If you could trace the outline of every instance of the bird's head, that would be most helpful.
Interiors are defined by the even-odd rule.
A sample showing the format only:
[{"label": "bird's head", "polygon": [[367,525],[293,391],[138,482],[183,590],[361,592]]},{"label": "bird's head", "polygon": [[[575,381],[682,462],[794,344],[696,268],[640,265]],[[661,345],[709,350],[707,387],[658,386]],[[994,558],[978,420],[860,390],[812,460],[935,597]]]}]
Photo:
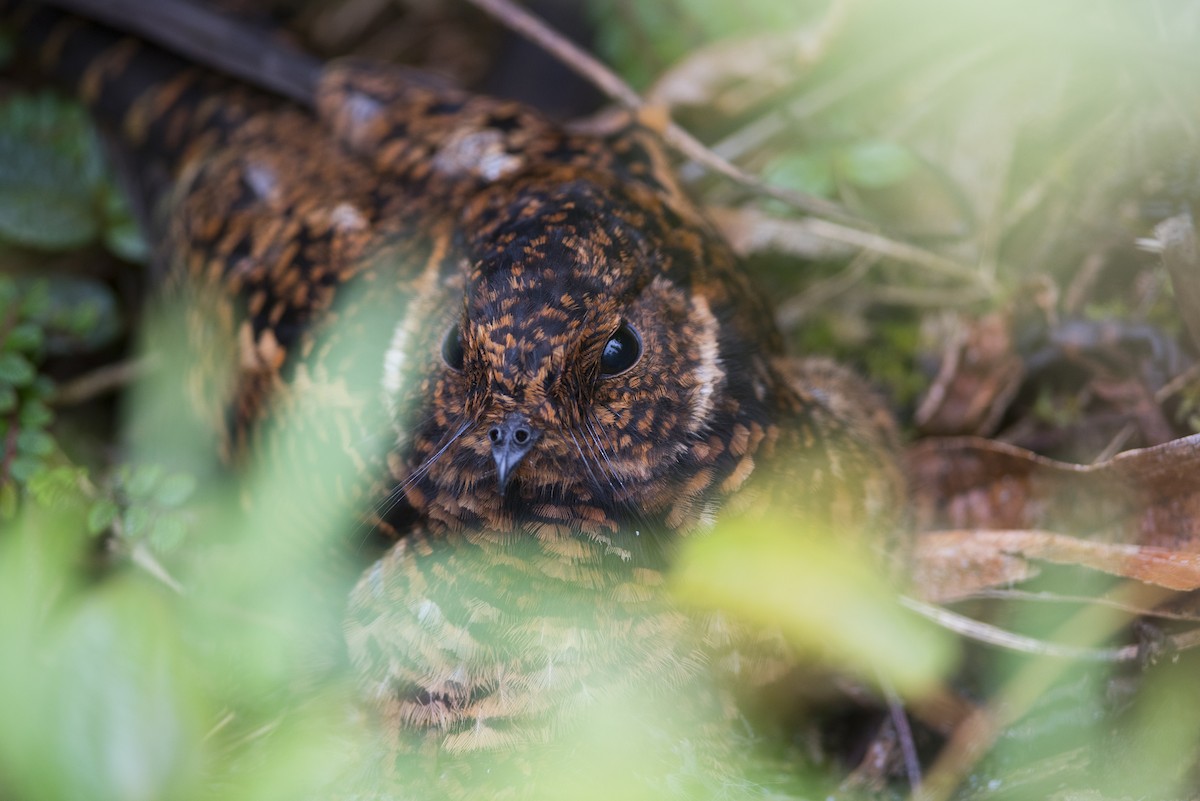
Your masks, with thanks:
[{"label": "bird's head", "polygon": [[676,210],[656,192],[598,175],[561,170],[531,175],[480,195],[466,211],[456,241],[392,335],[384,381],[400,440],[393,470],[409,504],[433,522],[453,527],[553,523],[607,535],[658,523],[673,527],[695,525],[704,514],[713,487],[727,479],[742,457],[731,437],[763,416],[766,376],[756,373],[762,343],[775,341],[761,301],[735,277],[731,256],[689,209]]}]

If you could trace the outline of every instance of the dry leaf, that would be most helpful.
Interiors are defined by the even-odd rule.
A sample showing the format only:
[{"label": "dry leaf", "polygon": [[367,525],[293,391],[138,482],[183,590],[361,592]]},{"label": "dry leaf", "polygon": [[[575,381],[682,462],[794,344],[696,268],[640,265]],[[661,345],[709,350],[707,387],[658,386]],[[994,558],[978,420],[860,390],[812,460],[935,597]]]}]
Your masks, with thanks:
[{"label": "dry leaf", "polygon": [[1025,373],[1021,358],[1016,354],[1008,315],[993,312],[979,320],[961,322],[958,331],[944,351],[938,375],[925,394],[915,414],[915,422],[922,432],[946,435],[953,434],[972,434],[985,435],[994,431],[1009,402],[1018,390]]},{"label": "dry leaf", "polygon": [[1003,443],[973,438],[926,440],[910,448],[907,456],[919,532],[916,583],[925,598],[943,601],[1031,577],[1038,568],[1029,559],[1081,566],[1177,590],[1200,589],[1200,434],[1149,448],[1125,452],[1105,462],[1086,466],[1061,463]]}]

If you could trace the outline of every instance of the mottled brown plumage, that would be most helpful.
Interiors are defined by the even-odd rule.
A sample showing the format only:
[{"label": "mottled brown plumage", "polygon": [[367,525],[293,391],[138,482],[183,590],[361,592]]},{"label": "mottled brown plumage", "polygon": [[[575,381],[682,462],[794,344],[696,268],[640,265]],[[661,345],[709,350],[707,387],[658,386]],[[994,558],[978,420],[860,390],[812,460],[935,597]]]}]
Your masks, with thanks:
[{"label": "mottled brown plumage", "polygon": [[[97,53],[83,74],[83,94],[101,107],[115,105],[125,137],[170,176],[157,202],[157,239],[172,291],[188,298],[187,326],[197,350],[192,397],[223,433],[230,457],[254,456],[261,426],[315,393],[333,400],[322,420],[359,464],[362,486],[343,490],[372,524],[400,539],[362,578],[350,597],[345,636],[365,694],[387,733],[382,771],[397,787],[417,782],[436,794],[491,775],[490,796],[534,794],[539,760],[555,761],[580,716],[624,692],[682,693],[675,723],[697,741],[720,741],[709,729],[735,714],[720,675],[760,684],[780,677],[788,659],[779,638],[680,611],[663,591],[663,572],[680,537],[710,528],[721,509],[779,508],[846,536],[880,536],[898,499],[891,421],[872,393],[840,367],[785,357],[767,304],[703,217],[679,190],[652,135],[634,126],[608,137],[573,134],[512,103],[472,96],[405,70],[348,62],[329,65],[319,83],[315,114],[221,83],[198,71],[171,70],[116,103],[104,87],[132,59],[126,43]],[[212,377],[230,360],[237,364],[228,394],[214,391]],[[721,745],[699,773],[721,782]],[[383,453],[371,452],[381,430],[387,431]]]}]

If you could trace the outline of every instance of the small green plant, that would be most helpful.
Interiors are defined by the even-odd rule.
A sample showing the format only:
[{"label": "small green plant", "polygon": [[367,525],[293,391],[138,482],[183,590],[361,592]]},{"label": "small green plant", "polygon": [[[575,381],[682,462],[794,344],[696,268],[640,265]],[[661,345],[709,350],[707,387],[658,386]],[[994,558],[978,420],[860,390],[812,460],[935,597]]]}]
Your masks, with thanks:
[{"label": "small green plant", "polygon": [[51,251],[71,250],[100,240],[114,254],[133,261],[144,261],[147,251],[127,203],[116,187],[87,114],[79,104],[47,92],[33,95],[16,94],[0,103],[0,239],[15,245]]}]

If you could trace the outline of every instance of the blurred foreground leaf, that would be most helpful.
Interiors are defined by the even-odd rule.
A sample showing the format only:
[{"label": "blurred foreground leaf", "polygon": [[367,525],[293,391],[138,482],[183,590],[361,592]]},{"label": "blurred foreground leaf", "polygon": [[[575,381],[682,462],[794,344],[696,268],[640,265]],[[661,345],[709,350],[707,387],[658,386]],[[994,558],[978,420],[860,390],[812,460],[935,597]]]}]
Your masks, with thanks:
[{"label": "blurred foreground leaf", "polygon": [[887,581],[869,567],[869,558],[840,543],[832,536],[816,536],[812,531],[798,531],[796,521],[768,518],[752,520],[742,519],[726,522],[710,535],[690,539],[682,551],[673,575],[675,591],[688,603],[730,611],[760,625],[780,627],[801,653],[817,654],[841,668],[850,669],[871,682],[881,675],[902,693],[920,694],[952,666],[954,652],[951,639],[941,630],[900,608]]}]

